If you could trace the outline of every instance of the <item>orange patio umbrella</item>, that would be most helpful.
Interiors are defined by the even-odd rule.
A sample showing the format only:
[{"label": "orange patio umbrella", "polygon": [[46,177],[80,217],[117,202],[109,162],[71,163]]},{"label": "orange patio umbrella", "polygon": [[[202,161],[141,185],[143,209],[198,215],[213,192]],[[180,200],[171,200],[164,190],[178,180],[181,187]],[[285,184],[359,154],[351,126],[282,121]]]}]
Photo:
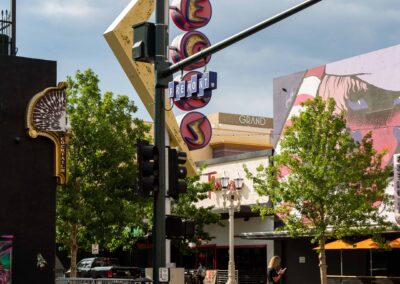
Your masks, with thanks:
[{"label": "orange patio umbrella", "polygon": [[[354,245],[348,243],[342,240],[337,240],[326,244],[325,246],[325,250],[340,250],[340,261],[341,275],[343,275],[343,257],[342,250],[353,249],[354,249]],[[320,249],[319,245],[318,247],[314,248],[314,250],[318,250]]]},{"label": "orange patio umbrella", "polygon": [[380,248],[379,244],[371,239],[371,238],[364,240],[356,243],[354,246],[355,249],[376,249]]},{"label": "orange patio umbrella", "polygon": [[[342,240],[338,240],[325,244],[325,249],[327,250],[331,250],[354,249],[355,247],[355,246],[346,242]],[[318,250],[320,249],[319,245],[318,247],[315,247],[314,250]]]},{"label": "orange patio umbrella", "polygon": [[392,248],[400,248],[400,238],[398,238],[394,240],[389,243],[389,246]]}]

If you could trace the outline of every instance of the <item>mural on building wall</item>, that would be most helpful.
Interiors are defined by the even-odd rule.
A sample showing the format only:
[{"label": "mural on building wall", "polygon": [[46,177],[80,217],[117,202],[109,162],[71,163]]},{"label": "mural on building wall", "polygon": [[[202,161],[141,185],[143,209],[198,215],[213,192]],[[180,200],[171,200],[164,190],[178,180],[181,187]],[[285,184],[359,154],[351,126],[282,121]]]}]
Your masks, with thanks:
[{"label": "mural on building wall", "polygon": [[[383,160],[385,166],[392,162],[392,155],[400,151],[400,79],[400,45],[393,47],[313,68],[301,73],[279,78],[274,83],[274,106],[275,113],[274,130],[275,135],[281,133],[284,125],[288,122],[291,115],[296,114],[301,110],[301,103],[318,95],[324,98],[331,97],[335,99],[338,109],[343,109],[347,111],[347,125],[351,130],[355,139],[360,140],[367,132],[372,131],[375,149],[379,151],[386,149],[388,153]],[[302,80],[298,80],[298,74],[303,74]]]},{"label": "mural on building wall", "polygon": [[12,245],[13,236],[7,235],[0,235],[0,284],[11,284],[11,278],[12,272],[11,268],[12,262],[12,255],[13,243]]},{"label": "mural on building wall", "polygon": [[346,110],[347,126],[351,129],[354,139],[360,141],[365,134],[371,131],[375,150],[380,151],[388,151],[383,160],[383,166],[391,164],[393,155],[400,152],[400,45],[324,65],[291,75],[274,79],[274,125],[275,145],[279,144],[279,137],[286,125],[290,123],[290,117],[297,114],[302,110],[301,103],[318,95],[324,98],[333,97],[339,110]]}]

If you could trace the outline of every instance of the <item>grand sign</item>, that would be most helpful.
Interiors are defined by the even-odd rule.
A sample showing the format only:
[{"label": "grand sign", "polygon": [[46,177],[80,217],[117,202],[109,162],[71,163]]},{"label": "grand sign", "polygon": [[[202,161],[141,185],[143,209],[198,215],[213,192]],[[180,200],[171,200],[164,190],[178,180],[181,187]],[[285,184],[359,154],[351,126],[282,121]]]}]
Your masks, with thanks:
[{"label": "grand sign", "polygon": [[272,129],[273,127],[273,122],[272,118],[265,117],[259,116],[244,115],[232,114],[224,113],[220,113],[219,116],[219,123],[224,124],[243,126],[261,128],[268,128]]}]

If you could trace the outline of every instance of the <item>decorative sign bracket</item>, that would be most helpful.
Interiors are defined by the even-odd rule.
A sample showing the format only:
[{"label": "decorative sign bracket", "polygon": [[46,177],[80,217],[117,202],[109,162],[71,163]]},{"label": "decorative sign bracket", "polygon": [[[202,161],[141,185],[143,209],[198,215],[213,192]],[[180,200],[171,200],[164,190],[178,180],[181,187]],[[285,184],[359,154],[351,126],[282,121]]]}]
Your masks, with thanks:
[{"label": "decorative sign bracket", "polygon": [[53,141],[55,145],[55,174],[58,178],[58,183],[62,185],[66,183],[66,153],[68,134],[68,121],[66,109],[66,91],[67,84],[64,82],[60,82],[57,87],[49,87],[32,97],[28,105],[26,115],[26,122],[27,134],[32,138],[36,138],[40,136],[46,137]]}]

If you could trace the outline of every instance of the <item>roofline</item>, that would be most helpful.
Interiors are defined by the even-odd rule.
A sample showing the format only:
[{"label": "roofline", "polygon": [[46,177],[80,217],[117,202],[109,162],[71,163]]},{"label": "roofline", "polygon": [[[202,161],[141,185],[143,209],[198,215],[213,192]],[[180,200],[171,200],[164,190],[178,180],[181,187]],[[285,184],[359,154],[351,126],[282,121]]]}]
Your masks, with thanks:
[{"label": "roofline", "polygon": [[268,150],[264,150],[249,152],[224,157],[202,160],[195,162],[196,166],[200,166],[201,164],[205,164],[210,165],[219,164],[229,162],[244,160],[255,158],[264,157],[268,157],[272,156],[273,150],[271,149],[266,149]]}]

